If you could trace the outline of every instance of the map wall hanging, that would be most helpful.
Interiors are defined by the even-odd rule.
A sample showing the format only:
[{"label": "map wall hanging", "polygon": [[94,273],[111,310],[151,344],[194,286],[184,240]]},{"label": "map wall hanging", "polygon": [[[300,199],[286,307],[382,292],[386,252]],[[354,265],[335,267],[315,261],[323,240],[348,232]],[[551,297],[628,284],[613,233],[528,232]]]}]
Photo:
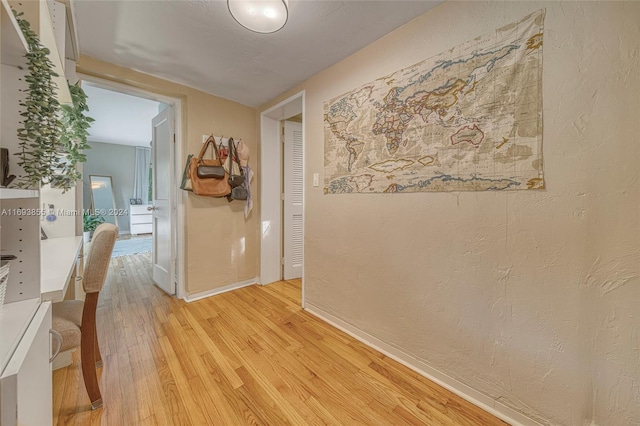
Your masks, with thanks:
[{"label": "map wall hanging", "polygon": [[544,189],[542,154],[542,44],[545,9],[534,12],[525,18],[416,64],[383,77],[324,103],[325,193],[371,193],[394,192]]}]

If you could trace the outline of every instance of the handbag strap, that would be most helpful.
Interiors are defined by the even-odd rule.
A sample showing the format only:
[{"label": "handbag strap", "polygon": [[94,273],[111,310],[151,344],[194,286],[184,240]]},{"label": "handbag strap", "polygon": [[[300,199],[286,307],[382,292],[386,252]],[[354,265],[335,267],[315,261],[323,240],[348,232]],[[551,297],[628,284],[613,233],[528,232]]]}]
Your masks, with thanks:
[{"label": "handbag strap", "polygon": [[237,152],[237,148],[233,139],[234,138],[229,138],[229,150],[230,164],[229,169],[230,167],[229,174],[234,176],[233,169],[234,158],[240,172],[240,176],[244,176],[244,173],[242,168],[239,163],[239,160]]},{"label": "handbag strap", "polygon": [[217,159],[219,159],[220,158],[218,148],[216,144],[215,139],[213,135],[210,135],[203,145],[200,152],[198,156],[198,162],[202,161],[205,154],[208,148],[211,143],[213,146],[213,152],[214,152]]}]

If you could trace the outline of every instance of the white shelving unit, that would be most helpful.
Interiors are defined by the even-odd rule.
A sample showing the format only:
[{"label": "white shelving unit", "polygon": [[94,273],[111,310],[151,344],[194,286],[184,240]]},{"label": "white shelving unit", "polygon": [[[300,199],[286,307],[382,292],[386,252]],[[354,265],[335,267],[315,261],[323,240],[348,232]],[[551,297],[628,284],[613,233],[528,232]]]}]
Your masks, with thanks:
[{"label": "white shelving unit", "polygon": [[28,47],[25,39],[19,28],[18,24],[11,10],[7,0],[1,0],[1,32],[0,36],[2,41],[1,58],[1,63],[16,67],[21,66],[25,63],[24,56],[28,51]]},{"label": "white shelving unit", "polygon": [[[17,259],[10,262],[10,269],[5,304],[36,298],[40,298],[40,267],[33,267],[40,264],[39,249],[40,234],[39,219],[36,214],[39,204],[39,191],[8,188],[0,188],[0,225],[1,229],[0,244],[3,254],[16,255]],[[0,72],[0,78],[1,139],[2,147],[9,149],[9,167],[12,174],[20,175],[23,171],[17,164],[17,157],[12,154],[18,151],[17,129],[21,126],[20,104],[22,96],[21,89],[25,88],[26,62],[24,56],[28,50],[25,39],[11,9],[11,4],[6,0],[0,0],[1,4],[0,10],[2,23],[0,37],[2,62]],[[37,6],[39,2],[23,2],[30,7]]]},{"label": "white shelving unit", "polygon": [[[48,48],[51,52],[48,58],[53,62],[54,71],[59,75],[53,79],[57,83],[58,89],[58,99],[60,103],[67,104],[72,102],[70,93],[67,85],[65,71],[65,58],[64,47],[59,45],[60,36],[55,35],[62,33],[62,40],[64,40],[64,35],[66,23],[66,15],[64,11],[64,4],[54,1],[47,1],[41,0],[37,1],[7,0],[1,0],[19,12],[24,12],[23,18],[27,20],[38,36],[42,45]],[[56,26],[54,27],[53,19],[56,19]]]},{"label": "white shelving unit", "polygon": [[[0,245],[3,254],[16,255],[18,259],[11,261],[5,304],[9,305],[16,302],[40,297],[40,269],[32,265],[39,265],[39,220],[34,214],[39,207],[39,191],[7,188],[0,188],[0,222],[1,230]],[[26,42],[7,0],[0,0],[2,19],[1,42],[2,62],[0,74],[1,91],[0,96],[2,115],[1,143],[3,148],[9,148],[9,163],[11,173],[18,175],[22,172],[13,153],[17,151],[18,143],[16,132],[21,120],[19,105],[21,98],[21,89],[25,87],[24,82],[26,60],[24,56],[28,50]]]},{"label": "white shelving unit", "polygon": [[0,199],[15,199],[32,198],[36,198],[39,196],[39,192],[36,190],[30,190],[10,188],[0,188]]},{"label": "white shelving unit", "polygon": [[16,256],[17,260],[11,260],[5,300],[5,304],[33,298],[40,298],[41,290],[40,281],[40,216],[34,213],[39,207],[39,198],[18,198],[16,199],[3,199],[1,209],[3,214],[0,218],[1,231],[0,242],[3,254]]},{"label": "white shelving unit", "polygon": [[[13,154],[17,149],[18,144],[16,132],[20,121],[20,113],[18,104],[20,100],[20,91],[25,87],[23,79],[26,73],[24,69],[27,63],[24,57],[28,51],[28,46],[15,17],[7,0],[0,0],[2,4],[0,8],[1,18],[1,26],[0,40],[2,44],[0,49],[1,55],[0,83],[2,87],[0,91],[1,129],[0,142],[3,148],[9,149],[9,167],[12,174],[17,175],[22,171],[17,164],[17,159]],[[0,188],[0,199],[29,198],[38,197],[38,191],[31,191],[15,189]]]},{"label": "white shelving unit", "polygon": [[[40,190],[0,188],[0,246],[3,254],[15,255],[17,259],[10,261],[10,270],[4,307],[0,312],[0,425],[7,426],[22,424],[51,424],[52,407],[50,350],[51,302],[41,302],[41,244],[40,239],[42,202],[47,202]],[[3,148],[8,148],[10,173],[20,176],[22,171],[14,154],[18,149],[17,131],[21,120],[19,104],[23,98],[21,90],[25,87],[27,43],[10,8],[22,13],[39,37],[41,43],[51,51],[50,57],[57,75],[58,99],[61,104],[71,103],[71,99],[66,79],[65,66],[75,66],[74,62],[66,61],[65,44],[70,28],[74,38],[73,21],[66,21],[73,13],[66,9],[67,4],[52,0],[0,0],[1,25],[0,30],[1,53],[0,84],[1,133],[0,142]],[[55,205],[61,209],[76,209],[75,200],[71,199],[71,205]]]}]

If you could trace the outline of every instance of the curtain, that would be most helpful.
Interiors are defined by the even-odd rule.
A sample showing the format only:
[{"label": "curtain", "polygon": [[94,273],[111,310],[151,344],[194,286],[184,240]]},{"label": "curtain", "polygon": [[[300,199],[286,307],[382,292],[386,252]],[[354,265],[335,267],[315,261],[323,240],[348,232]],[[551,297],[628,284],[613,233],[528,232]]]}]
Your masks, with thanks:
[{"label": "curtain", "polygon": [[147,204],[149,196],[149,173],[151,153],[151,148],[140,147],[136,147],[135,156],[134,188],[133,193],[133,198],[142,200],[142,204]]}]

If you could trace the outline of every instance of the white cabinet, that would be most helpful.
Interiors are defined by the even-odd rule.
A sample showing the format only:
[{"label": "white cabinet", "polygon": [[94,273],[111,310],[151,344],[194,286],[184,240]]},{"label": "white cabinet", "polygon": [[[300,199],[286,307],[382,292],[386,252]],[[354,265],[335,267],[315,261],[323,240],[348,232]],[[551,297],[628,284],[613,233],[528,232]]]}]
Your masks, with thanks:
[{"label": "white cabinet", "polygon": [[149,205],[131,205],[129,212],[130,234],[133,235],[141,234],[152,233],[152,228],[153,212],[147,209],[153,206]]},{"label": "white cabinet", "polygon": [[[16,348],[3,371],[0,377],[0,425],[5,426],[12,426],[16,425],[35,426],[48,425],[52,424],[52,372],[49,360],[50,352],[50,336],[49,331],[52,325],[51,312],[51,302],[41,303],[37,302],[39,306],[36,313],[30,321]],[[10,314],[22,317],[21,312],[13,312],[7,305],[0,315]],[[1,323],[8,318],[0,318]]]}]

